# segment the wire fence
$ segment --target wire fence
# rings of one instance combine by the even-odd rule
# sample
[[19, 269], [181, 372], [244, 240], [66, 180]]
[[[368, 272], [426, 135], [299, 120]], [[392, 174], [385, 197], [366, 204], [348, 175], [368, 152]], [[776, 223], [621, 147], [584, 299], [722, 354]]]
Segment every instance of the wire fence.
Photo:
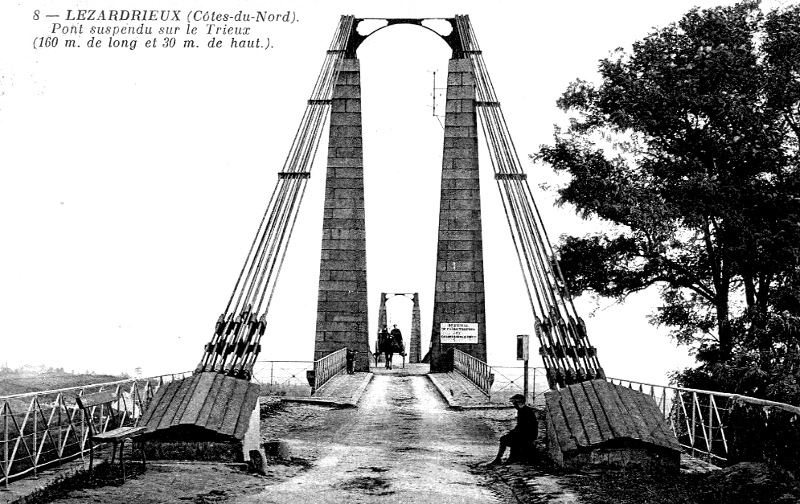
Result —
[[[510, 397], [517, 394], [524, 394], [525, 388], [525, 375], [523, 366], [489, 366], [494, 376], [490, 398], [492, 403], [502, 403], [509, 404]], [[529, 367], [528, 375], [527, 400], [532, 405], [541, 407], [545, 405], [544, 394], [548, 389], [545, 369], [541, 367]]]
[[314, 369], [314, 361], [272, 361], [260, 360], [255, 363], [252, 380], [260, 385], [262, 395], [277, 396], [292, 396], [299, 397], [310, 396], [312, 388], [307, 379], [307, 372]]

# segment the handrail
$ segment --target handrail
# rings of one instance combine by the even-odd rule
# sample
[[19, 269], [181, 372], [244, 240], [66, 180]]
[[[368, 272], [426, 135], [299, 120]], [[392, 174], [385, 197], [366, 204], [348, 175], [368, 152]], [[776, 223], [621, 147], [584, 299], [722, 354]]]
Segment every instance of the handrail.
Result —
[[313, 395], [333, 377], [346, 369], [346, 357], [347, 349], [346, 347], [329, 354], [315, 361], [313, 371], [308, 371], [307, 376], [309, 384], [312, 388], [311, 394]]
[[800, 407], [788, 404], [736, 394], [719, 392], [714, 392], [706, 390], [671, 386], [658, 385], [615, 378], [608, 378], [609, 382], [615, 380], [621, 384], [622, 382], [633, 383], [641, 387], [661, 388], [684, 392], [694, 392], [704, 394], [710, 393], [715, 396], [728, 398], [751, 404], [763, 406], [774, 407], [793, 413], [800, 415]]
[[[655, 401], [682, 447], [694, 456], [700, 455], [715, 463], [727, 463], [731, 456], [753, 448], [750, 444], [761, 434], [782, 431], [771, 423], [779, 424], [783, 426], [800, 425], [800, 408], [793, 405], [735, 394], [672, 386], [657, 385], [615, 378], [608, 378], [609, 382], [633, 389], [650, 396]], [[774, 447], [762, 438], [757, 444], [758, 456], [765, 459], [770, 459], [779, 464], [784, 464], [780, 451], [773, 453]], [[783, 444], [797, 442], [785, 438]], [[753, 433], [754, 428], [763, 430], [760, 434]], [[800, 435], [800, 431], [795, 426], [794, 435]], [[794, 437], [787, 431], [782, 434]], [[783, 416], [775, 414], [782, 411]], [[796, 466], [787, 468], [797, 470]], [[753, 423], [752, 418], [759, 419]]]
[[[192, 373], [188, 371], [145, 378], [135, 378], [95, 384], [4, 396], [0, 397], [0, 483], [7, 487], [10, 481], [32, 473], [35, 477], [40, 469], [84, 456], [88, 451], [88, 428], [72, 396], [112, 389], [121, 397], [116, 406], [116, 411], [123, 411], [123, 422], [128, 425], [136, 426], [142, 413], [159, 388], [166, 383], [184, 378]], [[104, 432], [108, 423], [103, 421]]]
[[494, 379], [494, 375], [491, 371], [491, 367], [487, 363], [476, 358], [460, 350], [453, 348], [453, 368], [477, 386], [487, 397], [491, 397], [491, 389]]

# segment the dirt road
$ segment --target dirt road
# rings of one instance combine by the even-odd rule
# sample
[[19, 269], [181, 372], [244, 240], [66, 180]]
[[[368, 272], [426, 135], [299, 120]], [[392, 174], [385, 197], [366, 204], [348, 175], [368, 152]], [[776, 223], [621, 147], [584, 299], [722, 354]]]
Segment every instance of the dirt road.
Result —
[[[351, 503], [364, 502], [445, 502], [476, 503], [503, 502], [485, 486], [485, 481], [470, 468], [477, 463], [491, 459], [496, 447], [496, 431], [484, 418], [464, 412], [449, 411], [426, 376], [395, 377], [376, 375], [356, 409], [330, 411], [322, 417], [311, 407], [294, 406], [285, 412], [276, 429], [269, 434], [289, 442], [292, 454], [314, 461], [310, 469], [295, 477], [274, 485], [270, 485], [257, 495], [241, 496], [231, 502], [244, 503], [287, 502]], [[507, 411], [499, 414], [505, 418], [514, 416]]]

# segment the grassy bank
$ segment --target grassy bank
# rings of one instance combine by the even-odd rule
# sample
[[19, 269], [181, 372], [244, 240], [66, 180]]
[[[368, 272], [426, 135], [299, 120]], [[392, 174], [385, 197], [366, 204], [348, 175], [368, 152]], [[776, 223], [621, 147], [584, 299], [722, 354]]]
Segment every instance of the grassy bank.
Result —
[[125, 375], [96, 374], [92, 372], [76, 374], [59, 369], [48, 368], [39, 370], [23, 369], [7, 369], [0, 369], [0, 396], [19, 394], [66, 388], [122, 380], [129, 378]]

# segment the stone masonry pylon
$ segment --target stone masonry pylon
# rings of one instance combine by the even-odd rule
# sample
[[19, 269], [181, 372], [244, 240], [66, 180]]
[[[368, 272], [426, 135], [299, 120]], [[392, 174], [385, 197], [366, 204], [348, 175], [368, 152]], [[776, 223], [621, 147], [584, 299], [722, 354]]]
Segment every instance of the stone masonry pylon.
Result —
[[421, 317], [418, 293], [413, 293], [412, 323], [410, 339], [409, 358], [409, 363], [413, 364], [420, 363], [422, 358], [421, 355]]
[[387, 314], [386, 309], [387, 293], [381, 293], [380, 305], [379, 306], [378, 329], [377, 333], [379, 334], [383, 328], [387, 325]]
[[[437, 267], [430, 355], [430, 372], [448, 372], [451, 365], [446, 355], [453, 347], [486, 362], [485, 302], [477, 132], [475, 96], [475, 79], [469, 59], [450, 59], [448, 74], [437, 256]], [[477, 343], [442, 342], [441, 327], [448, 324], [465, 324], [468, 329], [465, 333], [473, 335], [477, 328]], [[453, 336], [449, 330], [447, 336]]]
[[337, 81], [335, 85], [331, 107], [327, 176], [323, 224], [315, 346], [315, 360], [344, 347], [358, 351], [355, 367], [356, 371], [369, 371], [368, 303], [367, 295], [366, 253], [360, 77], [360, 66], [357, 58], [342, 59]]

